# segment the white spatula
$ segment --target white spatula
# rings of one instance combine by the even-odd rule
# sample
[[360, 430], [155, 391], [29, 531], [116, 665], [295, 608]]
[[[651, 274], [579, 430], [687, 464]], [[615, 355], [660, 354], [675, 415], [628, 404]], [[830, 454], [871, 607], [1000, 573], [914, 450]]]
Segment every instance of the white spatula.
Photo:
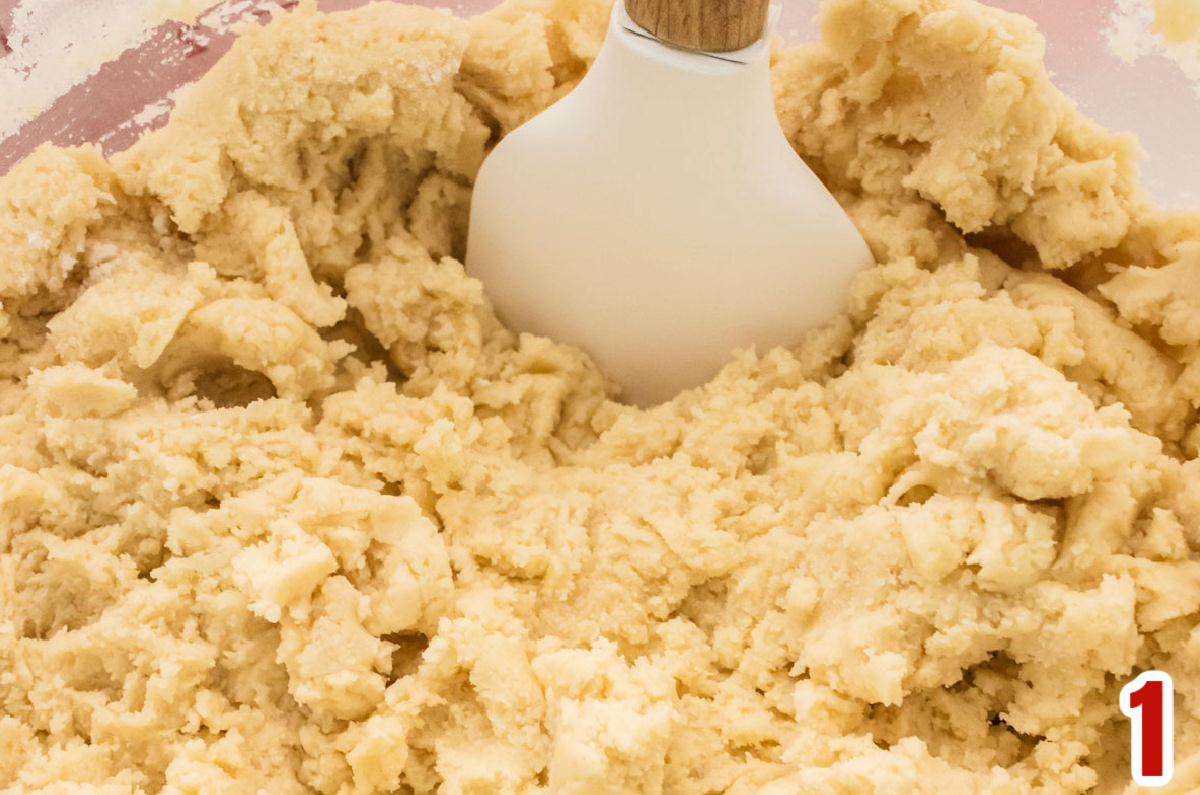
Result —
[[769, 34], [778, 13], [761, 0], [617, 0], [604, 43], [591, 69], [572, 92], [501, 140], [484, 162], [475, 183], [468, 238], [466, 270], [483, 281], [501, 319], [511, 326], [582, 346], [623, 387], [622, 398], [644, 406], [660, 402], [713, 376], [736, 348], [794, 344], [805, 329], [829, 319], [841, 308], [851, 276], [873, 260], [866, 245], [840, 206], [791, 148], [777, 123], [769, 80]]

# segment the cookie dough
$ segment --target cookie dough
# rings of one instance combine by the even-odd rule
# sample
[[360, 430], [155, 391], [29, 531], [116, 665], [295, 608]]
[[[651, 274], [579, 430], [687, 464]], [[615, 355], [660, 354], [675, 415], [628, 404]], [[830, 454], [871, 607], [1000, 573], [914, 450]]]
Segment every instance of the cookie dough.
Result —
[[597, 52], [609, 8], [592, 0], [513, 0], [474, 20], [387, 3], [325, 16], [306, 6], [244, 36], [161, 129], [108, 161], [93, 148], [40, 148], [0, 182], [0, 785], [8, 793], [822, 793], [1118, 793], [1128, 789], [1128, 730], [1116, 694], [1142, 668], [1169, 671], [1177, 687], [1177, 792], [1193, 791], [1200, 768], [1200, 215], [1157, 213], [1135, 187], [1137, 142], [1089, 123], [1051, 83], [1042, 64], [1043, 42], [1031, 21], [965, 0], [830, 0], [823, 9], [823, 40], [774, 54], [778, 114], [789, 139], [853, 216], [880, 264], [859, 277], [842, 316], [786, 349], [738, 353], [710, 383], [649, 411], [624, 406], [582, 350], [503, 328], [461, 263], [472, 176], [495, 140], [572, 88]]

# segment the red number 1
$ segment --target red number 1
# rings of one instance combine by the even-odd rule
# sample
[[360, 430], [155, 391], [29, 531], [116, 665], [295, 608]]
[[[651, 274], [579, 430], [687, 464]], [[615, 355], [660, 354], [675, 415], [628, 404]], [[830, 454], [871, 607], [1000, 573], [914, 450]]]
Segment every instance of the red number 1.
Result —
[[1159, 671], [1146, 671], [1125, 686], [1120, 693], [1120, 709], [1131, 721], [1131, 771], [1134, 782], [1139, 786], [1148, 787], [1162, 786], [1169, 782], [1173, 773], [1174, 708], [1173, 685], [1170, 675]]

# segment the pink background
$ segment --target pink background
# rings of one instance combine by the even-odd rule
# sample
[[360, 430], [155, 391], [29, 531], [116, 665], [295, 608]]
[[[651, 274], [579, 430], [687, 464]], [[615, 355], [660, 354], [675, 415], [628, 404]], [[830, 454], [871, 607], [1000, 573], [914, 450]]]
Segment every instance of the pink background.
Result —
[[[1047, 62], [1057, 85], [1079, 102], [1083, 110], [1111, 128], [1136, 131], [1150, 157], [1143, 165], [1144, 182], [1152, 195], [1163, 205], [1200, 207], [1200, 130], [1200, 97], [1179, 69], [1163, 57], [1151, 56], [1127, 66], [1109, 51], [1103, 33], [1112, 10], [1112, 0], [991, 0], [991, 5], [1033, 16], [1048, 39]], [[142, 130], [128, 121], [170, 90], [203, 74], [229, 46], [231, 36], [198, 26], [169, 22], [157, 27], [147, 42], [102, 67], [98, 73], [60, 98], [44, 112], [0, 144], [0, 174], [44, 140], [66, 145], [99, 140], [109, 153], [127, 147]], [[817, 34], [811, 19], [817, 8], [816, 0], [786, 0], [779, 31], [792, 40], [810, 39]], [[0, 54], [21, 44], [7, 39], [15, 0], [0, 0]], [[446, 6], [465, 16], [496, 4], [491, 0], [459, 0], [450, 3], [432, 0], [427, 4]], [[366, 0], [317, 0], [323, 11], [362, 5]], [[297, 0], [283, 0], [282, 5], [294, 5]], [[24, 0], [30, 4], [55, 0]], [[64, 14], [71, 7], [62, 3]]]

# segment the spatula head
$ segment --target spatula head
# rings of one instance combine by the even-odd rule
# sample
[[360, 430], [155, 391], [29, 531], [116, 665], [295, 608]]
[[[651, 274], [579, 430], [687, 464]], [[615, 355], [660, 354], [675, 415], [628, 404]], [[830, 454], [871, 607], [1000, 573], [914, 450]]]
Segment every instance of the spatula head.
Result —
[[502, 140], [485, 161], [477, 179], [472, 204], [467, 257], [467, 271], [481, 280], [504, 323], [583, 347], [622, 388], [622, 398], [642, 406], [660, 402], [711, 378], [737, 348], [795, 344], [806, 329], [831, 319], [842, 307], [851, 277], [872, 261], [867, 247], [843, 210], [787, 143], [776, 121], [770, 92], [767, 42], [761, 41], [727, 60], [671, 49], [627, 29], [631, 24], [618, 4], [604, 45], [590, 72], [573, 92]]

